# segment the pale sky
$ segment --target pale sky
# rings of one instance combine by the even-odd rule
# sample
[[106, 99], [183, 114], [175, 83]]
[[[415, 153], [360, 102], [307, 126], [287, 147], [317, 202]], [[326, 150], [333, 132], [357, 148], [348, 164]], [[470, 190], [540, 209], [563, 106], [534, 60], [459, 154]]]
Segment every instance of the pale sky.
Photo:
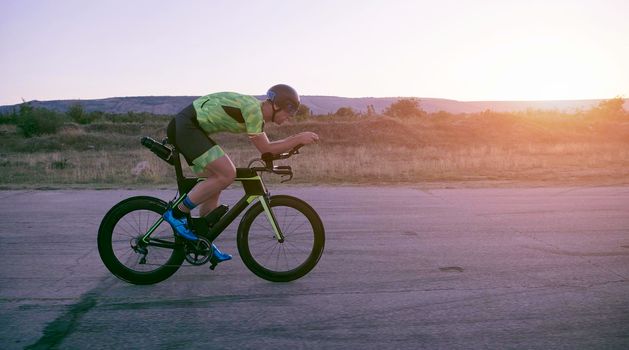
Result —
[[236, 0], [174, 1], [122, 0], [0, 0], [0, 105], [15, 104], [23, 100], [88, 99], [121, 96], [176, 95], [202, 95], [218, 91], [234, 91], [250, 94], [262, 94], [274, 83], [291, 83], [302, 95], [331, 95], [349, 97], [385, 97], [406, 96], [445, 98], [464, 101], [483, 100], [536, 100], [629, 97], [629, 1], [623, 0], [469, 0], [408, 1], [396, 0], [284, 0], [242, 1]]

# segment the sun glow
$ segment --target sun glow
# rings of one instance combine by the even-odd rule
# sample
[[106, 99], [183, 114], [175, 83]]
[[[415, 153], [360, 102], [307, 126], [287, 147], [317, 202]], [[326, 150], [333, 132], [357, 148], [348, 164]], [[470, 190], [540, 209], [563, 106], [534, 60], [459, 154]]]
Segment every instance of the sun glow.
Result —
[[[141, 95], [199, 95], [215, 91], [230, 90], [253, 94], [262, 94], [271, 83], [289, 82], [305, 95], [333, 95], [351, 97], [384, 97], [401, 96], [434, 97], [462, 100], [516, 100], [595, 99], [629, 95], [629, 29], [625, 16], [629, 9], [629, 2], [624, 0], [539, 0], [517, 1], [492, 0], [460, 1], [397, 0], [295, 1], [289, 8], [278, 0], [264, 2], [222, 1], [200, 2], [194, 12], [176, 2], [151, 3], [151, 11], [147, 13], [145, 3], [113, 0], [76, 6], [75, 2], [61, 0], [52, 2], [0, 2], [0, 13], [5, 15], [0, 23], [0, 44], [11, 49], [0, 54], [0, 104], [18, 103], [23, 99], [62, 99]], [[217, 16], [208, 22], [207, 13], [238, 13], [238, 16]], [[78, 48], [81, 55], [68, 54]], [[198, 38], [213, 38], [208, 43]], [[163, 27], [165, 18], [171, 25]]]
[[537, 40], [514, 47], [501, 48], [499, 52], [490, 52], [477, 57], [478, 67], [483, 67], [480, 62], [488, 62], [481, 71], [486, 74], [485, 76], [475, 75], [479, 86], [482, 90], [484, 81], [490, 84], [485, 87], [486, 94], [503, 100], [524, 99], [568, 99], [612, 97], [620, 92], [608, 88], [619, 85], [618, 76], [615, 72], [619, 67], [615, 59], [602, 52], [583, 50], [583, 46], [572, 43], [560, 42], [553, 40], [541, 41]]

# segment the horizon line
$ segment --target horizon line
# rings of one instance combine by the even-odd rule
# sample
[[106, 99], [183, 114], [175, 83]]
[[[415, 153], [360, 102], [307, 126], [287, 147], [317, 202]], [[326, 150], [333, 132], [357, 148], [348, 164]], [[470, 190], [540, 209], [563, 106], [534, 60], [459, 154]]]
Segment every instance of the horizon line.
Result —
[[[386, 96], [378, 97], [374, 96], [350, 97], [335, 95], [301, 95], [301, 98], [308, 97], [340, 98], [347, 99], [410, 99], [429, 100], [437, 100], [450, 101], [464, 103], [494, 102], [546, 102], [591, 101], [607, 100], [620, 98], [626, 101], [629, 99], [621, 95], [607, 98], [569, 98], [547, 99], [499, 99], [459, 100], [451, 98], [435, 97], [401, 96]], [[12, 106], [19, 105], [23, 103], [38, 102], [78, 101], [97, 100], [104, 100], [122, 98], [172, 97], [174, 98], [181, 97], [200, 97], [205, 95], [133, 95], [131, 96], [116, 96], [93, 98], [78, 98], [52, 99], [38, 100], [40, 99], [24, 100], [21, 102], [10, 104], [0, 104], [0, 106]], [[265, 95], [249, 95], [259, 98]]]

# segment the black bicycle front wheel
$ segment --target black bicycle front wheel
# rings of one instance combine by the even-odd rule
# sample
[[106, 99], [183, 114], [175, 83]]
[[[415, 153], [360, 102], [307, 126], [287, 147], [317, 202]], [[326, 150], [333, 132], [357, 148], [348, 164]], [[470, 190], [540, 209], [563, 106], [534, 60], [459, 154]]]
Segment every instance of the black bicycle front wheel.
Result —
[[138, 241], [161, 217], [167, 209], [167, 203], [157, 198], [143, 196], [130, 198], [119, 203], [106, 214], [101, 223], [98, 234], [98, 248], [101, 259], [109, 271], [117, 277], [132, 284], [153, 284], [163, 281], [175, 273], [181, 265], [185, 257], [184, 246], [180, 238], [176, 236], [168, 223], [162, 222], [151, 235], [149, 245], [138, 249]]
[[288, 196], [271, 196], [270, 201], [271, 207], [284, 238], [283, 242], [278, 241], [272, 226], [261, 203], [257, 203], [246, 212], [238, 228], [237, 243], [240, 256], [246, 266], [255, 274], [263, 279], [275, 282], [289, 282], [302, 277], [308, 273], [316, 266], [322, 255], [325, 243], [325, 236], [324, 229], [321, 219], [313, 208], [305, 202], [297, 198]]

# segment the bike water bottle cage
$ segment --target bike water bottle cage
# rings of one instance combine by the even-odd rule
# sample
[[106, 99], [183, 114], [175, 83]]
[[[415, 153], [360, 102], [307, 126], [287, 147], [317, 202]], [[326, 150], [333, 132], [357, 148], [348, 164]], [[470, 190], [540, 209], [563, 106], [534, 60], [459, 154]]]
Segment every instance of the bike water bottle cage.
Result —
[[141, 140], [141, 144], [147, 148], [163, 160], [170, 164], [170, 165], [174, 165], [174, 160], [172, 154], [172, 149], [165, 146], [167, 139], [162, 142], [161, 144], [149, 137], [143, 137]]

